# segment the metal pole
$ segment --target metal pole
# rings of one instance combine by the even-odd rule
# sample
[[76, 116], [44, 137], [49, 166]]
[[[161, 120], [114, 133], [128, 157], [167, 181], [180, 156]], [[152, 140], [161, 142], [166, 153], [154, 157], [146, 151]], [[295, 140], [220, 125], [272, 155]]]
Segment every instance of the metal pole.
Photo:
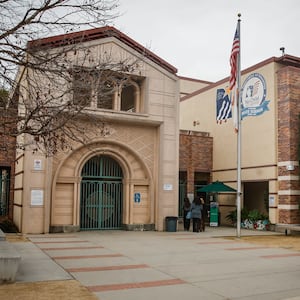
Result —
[[239, 43], [240, 43], [238, 56], [237, 59], [237, 114], [237, 122], [238, 126], [237, 141], [237, 198], [236, 202], [237, 208], [237, 237], [240, 238], [241, 234], [241, 179], [241, 135], [242, 131], [241, 122], [241, 95], [240, 91], [241, 73], [241, 59], [240, 61], [241, 53], [241, 42], [240, 25], [241, 19], [240, 21], [241, 14], [238, 14], [239, 19], [238, 20], [237, 28], [239, 36]]

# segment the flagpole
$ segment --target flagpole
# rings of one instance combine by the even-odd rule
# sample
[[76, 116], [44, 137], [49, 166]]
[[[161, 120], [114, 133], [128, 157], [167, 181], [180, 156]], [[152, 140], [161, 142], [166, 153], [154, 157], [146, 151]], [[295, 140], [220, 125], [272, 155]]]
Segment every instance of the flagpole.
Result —
[[241, 94], [240, 92], [241, 80], [241, 33], [240, 31], [241, 15], [239, 12], [238, 16], [238, 20], [237, 29], [239, 38], [240, 48], [237, 58], [237, 95], [236, 99], [237, 103], [237, 126], [238, 130], [237, 135], [237, 196], [236, 200], [237, 212], [237, 237], [240, 238], [241, 234], [241, 179], [241, 135], [242, 131], [241, 124]]

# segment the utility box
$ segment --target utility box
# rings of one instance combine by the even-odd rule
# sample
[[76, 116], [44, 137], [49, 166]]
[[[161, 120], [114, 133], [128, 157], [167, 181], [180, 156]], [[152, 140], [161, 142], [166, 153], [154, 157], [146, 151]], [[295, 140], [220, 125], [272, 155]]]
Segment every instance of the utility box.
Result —
[[218, 203], [216, 202], [210, 202], [210, 221], [209, 219], [210, 225], [211, 227], [215, 227], [219, 226], [219, 212]]

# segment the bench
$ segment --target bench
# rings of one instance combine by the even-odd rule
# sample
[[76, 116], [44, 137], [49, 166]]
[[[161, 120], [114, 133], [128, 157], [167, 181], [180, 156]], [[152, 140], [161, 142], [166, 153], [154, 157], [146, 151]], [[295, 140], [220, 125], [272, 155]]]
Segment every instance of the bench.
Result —
[[21, 258], [21, 257], [12, 244], [7, 241], [4, 234], [0, 228], [0, 284], [5, 283], [11, 283], [15, 282], [17, 272]]

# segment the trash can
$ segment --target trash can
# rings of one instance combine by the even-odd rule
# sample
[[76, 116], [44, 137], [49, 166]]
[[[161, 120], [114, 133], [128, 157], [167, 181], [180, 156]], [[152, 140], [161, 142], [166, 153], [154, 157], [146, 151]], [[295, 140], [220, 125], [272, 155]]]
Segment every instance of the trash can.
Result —
[[177, 230], [177, 223], [178, 217], [174, 216], [167, 216], [166, 219], [166, 231], [169, 232], [176, 232]]

